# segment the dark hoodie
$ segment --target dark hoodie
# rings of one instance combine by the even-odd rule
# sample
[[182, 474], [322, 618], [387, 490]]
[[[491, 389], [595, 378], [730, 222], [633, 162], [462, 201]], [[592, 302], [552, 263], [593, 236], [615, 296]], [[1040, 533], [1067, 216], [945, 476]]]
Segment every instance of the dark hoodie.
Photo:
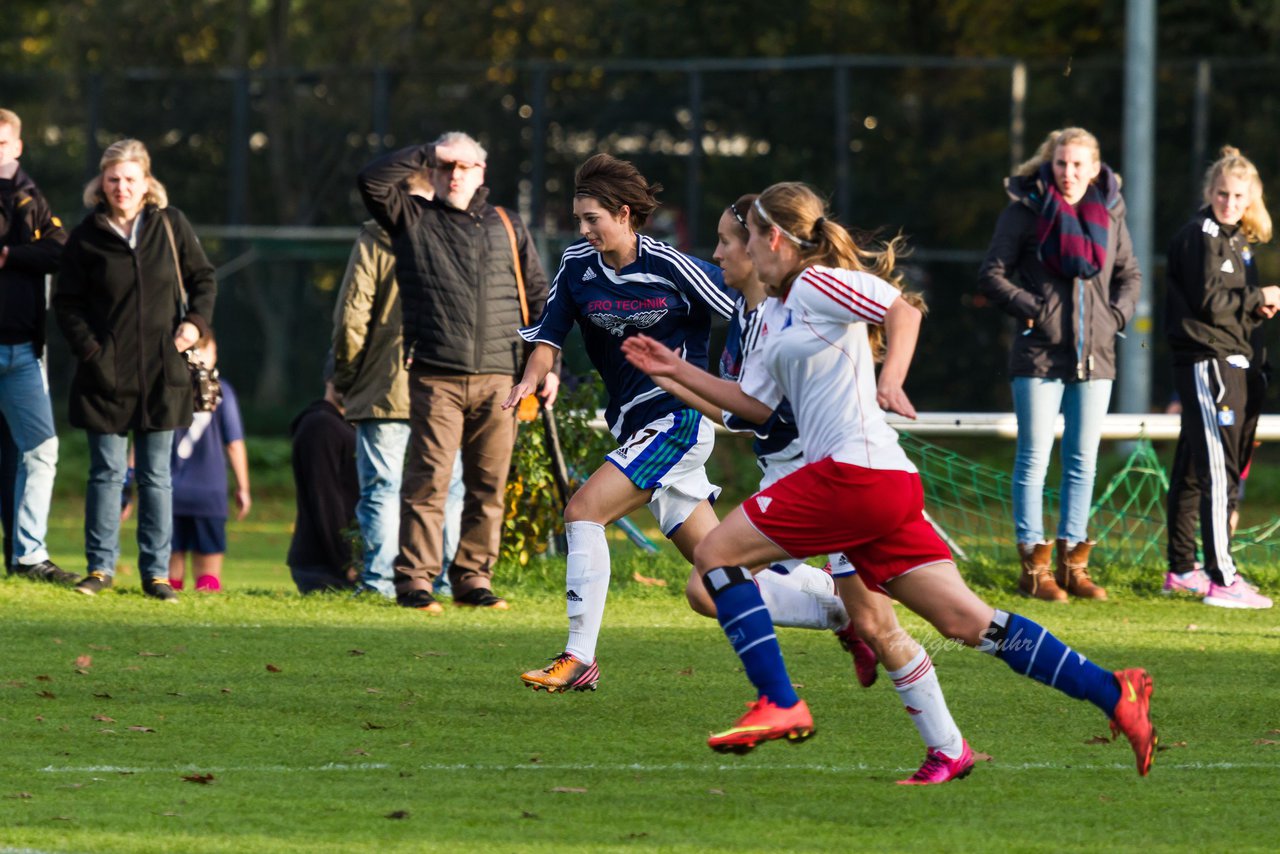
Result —
[[291, 459], [296, 491], [296, 523], [287, 559], [289, 567], [331, 568], [335, 577], [345, 583], [347, 568], [352, 559], [350, 545], [343, 531], [354, 525], [355, 507], [359, 494], [355, 462], [355, 430], [332, 403], [322, 399], [313, 402], [294, 419], [290, 426], [292, 445]]
[[9, 345], [32, 342], [38, 359], [44, 354], [46, 306], [45, 277], [57, 272], [67, 234], [58, 218], [53, 215], [47, 202], [32, 179], [19, 168], [11, 180], [0, 179], [0, 246], [8, 247], [8, 257], [0, 272], [0, 344]]
[[1119, 191], [1119, 178], [1104, 164], [1095, 183], [1103, 194], [1110, 215], [1105, 264], [1099, 274], [1079, 284], [1049, 271], [1040, 259], [1037, 226], [1046, 189], [1036, 176], [1011, 176], [1004, 183], [1012, 202], [999, 217], [993, 238], [979, 272], [979, 289], [997, 306], [1019, 321], [1010, 357], [1010, 375], [1073, 381], [1116, 378], [1115, 339], [1135, 312], [1142, 279], [1125, 221], [1125, 205]]

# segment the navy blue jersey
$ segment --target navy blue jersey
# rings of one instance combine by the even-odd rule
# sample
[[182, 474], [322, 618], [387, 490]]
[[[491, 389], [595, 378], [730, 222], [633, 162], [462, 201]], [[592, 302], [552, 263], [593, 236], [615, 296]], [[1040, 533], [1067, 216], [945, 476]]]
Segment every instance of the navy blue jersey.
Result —
[[[725, 411], [723, 420], [726, 427], [734, 432], [754, 432], [756, 437], [752, 448], [759, 459], [790, 459], [800, 455], [799, 434], [789, 402], [784, 398], [766, 423], [758, 425]], [[761, 304], [748, 311], [743, 297], [739, 296], [735, 304], [733, 318], [720, 361], [720, 377], [737, 381], [740, 376], [744, 357], [757, 347], [762, 321]]]
[[663, 242], [639, 234], [636, 260], [616, 273], [585, 240], [576, 241], [565, 250], [540, 322], [520, 331], [525, 340], [561, 347], [576, 320], [581, 329], [588, 356], [603, 380], [608, 397], [605, 418], [615, 438], [621, 440], [652, 421], [686, 407], [682, 402], [657, 387], [649, 376], [630, 365], [621, 353], [621, 343], [629, 334], [643, 333], [682, 353], [685, 360], [706, 370], [708, 363], [709, 335], [712, 313], [728, 319], [733, 313], [733, 300], [719, 268], [686, 255]]

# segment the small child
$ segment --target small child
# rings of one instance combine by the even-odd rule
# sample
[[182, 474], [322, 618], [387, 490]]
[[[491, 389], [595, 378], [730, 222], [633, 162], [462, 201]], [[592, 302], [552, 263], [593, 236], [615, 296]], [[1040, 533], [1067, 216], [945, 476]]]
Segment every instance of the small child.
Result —
[[[221, 379], [222, 401], [213, 412], [195, 412], [190, 428], [180, 428], [175, 433], [172, 462], [173, 500], [173, 538], [169, 569], [169, 580], [175, 590], [183, 589], [187, 552], [192, 552], [192, 565], [196, 591], [217, 592], [221, 590], [221, 570], [226, 546], [227, 494], [227, 465], [229, 461], [236, 481], [237, 520], [245, 519], [251, 506], [249, 479], [243, 425], [236, 395], [229, 382]], [[217, 364], [217, 344], [210, 335], [197, 343], [198, 357], [211, 372]]]

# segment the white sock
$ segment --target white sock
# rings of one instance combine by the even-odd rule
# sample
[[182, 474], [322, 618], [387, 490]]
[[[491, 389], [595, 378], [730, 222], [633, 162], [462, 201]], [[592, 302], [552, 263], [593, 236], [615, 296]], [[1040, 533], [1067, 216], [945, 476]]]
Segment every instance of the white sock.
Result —
[[963, 750], [963, 738], [949, 711], [932, 662], [925, 650], [921, 647], [909, 663], [900, 669], [888, 672], [905, 707], [927, 748], [936, 750], [953, 759], [958, 758]]
[[596, 522], [567, 522], [566, 531], [568, 546], [566, 581], [566, 606], [569, 623], [569, 632], [566, 651], [585, 663], [593, 662], [602, 621], [611, 573], [609, 552], [604, 527]]
[[848, 615], [840, 598], [832, 593], [820, 594], [795, 587], [793, 581], [770, 570], [765, 570], [756, 574], [755, 578], [763, 599], [775, 626], [836, 630], [848, 622]]

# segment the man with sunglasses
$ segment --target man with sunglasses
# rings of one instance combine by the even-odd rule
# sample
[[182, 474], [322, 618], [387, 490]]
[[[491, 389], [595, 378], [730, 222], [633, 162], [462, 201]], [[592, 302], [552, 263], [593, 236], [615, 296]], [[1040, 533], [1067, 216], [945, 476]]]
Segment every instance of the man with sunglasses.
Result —
[[[455, 130], [430, 143], [402, 149], [370, 163], [357, 178], [366, 208], [391, 237], [403, 310], [405, 361], [409, 368], [410, 444], [401, 493], [400, 550], [393, 573], [398, 604], [436, 614], [443, 610], [430, 591], [442, 567], [443, 513], [455, 456], [461, 449], [466, 493], [458, 551], [448, 573], [455, 604], [496, 609], [509, 607], [492, 589], [492, 569], [499, 552], [506, 482], [515, 436], [514, 414], [500, 406], [523, 366], [525, 348], [516, 331], [526, 316], [539, 317], [547, 296], [547, 281], [529, 232], [515, 213], [489, 204], [485, 178], [486, 151], [473, 137]], [[426, 167], [435, 197], [428, 200], [411, 194], [405, 180]], [[546, 406], [554, 403], [559, 381], [552, 374], [540, 392]]]

